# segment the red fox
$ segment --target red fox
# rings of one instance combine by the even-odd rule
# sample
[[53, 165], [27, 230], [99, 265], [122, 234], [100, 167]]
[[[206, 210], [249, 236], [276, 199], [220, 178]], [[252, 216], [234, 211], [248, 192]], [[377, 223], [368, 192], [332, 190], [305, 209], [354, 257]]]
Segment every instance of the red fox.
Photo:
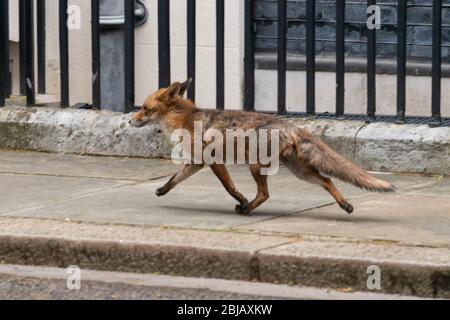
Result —
[[[266, 114], [231, 111], [204, 110], [197, 108], [193, 102], [183, 97], [190, 85], [191, 79], [183, 83], [176, 82], [167, 88], [161, 89], [147, 98], [141, 110], [133, 115], [129, 123], [135, 127], [141, 127], [150, 122], [159, 123], [167, 135], [171, 136], [176, 130], [183, 129], [189, 131], [193, 135], [195, 123], [201, 123], [203, 130], [216, 129], [225, 134], [227, 129], [252, 130], [277, 130], [279, 134], [279, 147], [278, 154], [279, 160], [298, 178], [320, 186], [330, 193], [342, 209], [351, 214], [354, 210], [353, 206], [342, 196], [328, 176], [336, 178], [368, 191], [386, 193], [395, 191], [395, 187], [388, 182], [377, 179], [353, 163], [337, 153], [324, 143], [305, 130], [294, 126], [275, 116]], [[207, 164], [201, 161], [185, 164], [178, 173], [171, 178], [168, 183], [156, 191], [157, 196], [164, 196], [176, 186], [201, 170], [205, 165], [209, 166], [231, 196], [240, 203], [236, 206], [236, 212], [240, 214], [248, 214], [257, 208], [269, 199], [268, 176], [261, 174], [261, 170], [269, 165], [258, 162], [248, 164], [252, 175], [257, 185], [257, 194], [255, 199], [250, 202], [237, 190], [228, 172], [226, 165], [221, 162]], [[249, 142], [244, 145], [248, 161]], [[205, 149], [208, 144], [203, 142], [201, 148]]]

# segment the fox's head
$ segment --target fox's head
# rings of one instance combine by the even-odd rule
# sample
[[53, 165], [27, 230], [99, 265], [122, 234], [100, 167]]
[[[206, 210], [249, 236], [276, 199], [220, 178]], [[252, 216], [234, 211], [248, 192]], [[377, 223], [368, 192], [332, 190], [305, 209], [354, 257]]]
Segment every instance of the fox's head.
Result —
[[134, 114], [129, 123], [135, 127], [141, 127], [150, 122], [157, 122], [168, 113], [178, 107], [180, 100], [183, 100], [183, 96], [189, 88], [192, 81], [192, 79], [188, 79], [185, 83], [174, 82], [170, 87], [161, 89], [150, 96], [146, 99], [140, 111]]

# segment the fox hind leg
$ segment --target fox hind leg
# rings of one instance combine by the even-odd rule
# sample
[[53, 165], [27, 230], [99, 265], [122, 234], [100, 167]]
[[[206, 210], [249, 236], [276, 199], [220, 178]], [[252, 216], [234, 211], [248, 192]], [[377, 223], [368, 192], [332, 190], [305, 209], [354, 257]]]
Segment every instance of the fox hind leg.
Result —
[[255, 198], [251, 203], [244, 207], [240, 207], [236, 208], [237, 212], [241, 214], [248, 214], [260, 206], [269, 199], [270, 195], [269, 196], [268, 183], [268, 177], [265, 175], [261, 175], [261, 165], [250, 165], [250, 170], [252, 175], [254, 179], [257, 184], [257, 194]]
[[315, 172], [314, 174], [314, 178], [307, 179], [310, 181], [314, 183], [316, 183], [320, 185], [326, 190], [330, 193], [330, 195], [334, 198], [341, 208], [347, 212], [347, 213], [352, 214], [354, 210], [353, 206], [346, 200], [335, 186], [331, 180], [331, 179], [322, 176], [319, 172]]
[[186, 165], [177, 173], [161, 188], [160, 188], [156, 191], [156, 195], [159, 196], [163, 196], [167, 194], [168, 193], [180, 183], [184, 181], [198, 172], [205, 166], [203, 165], [198, 165], [188, 164], [190, 165]]
[[310, 167], [304, 163], [300, 162], [296, 156], [292, 156], [282, 161], [290, 171], [300, 179], [306, 181], [310, 183], [319, 185], [329, 192], [332, 197], [334, 198], [341, 208], [350, 214], [353, 213], [354, 209], [352, 205], [346, 200], [338, 190], [330, 179], [321, 175], [318, 171]]

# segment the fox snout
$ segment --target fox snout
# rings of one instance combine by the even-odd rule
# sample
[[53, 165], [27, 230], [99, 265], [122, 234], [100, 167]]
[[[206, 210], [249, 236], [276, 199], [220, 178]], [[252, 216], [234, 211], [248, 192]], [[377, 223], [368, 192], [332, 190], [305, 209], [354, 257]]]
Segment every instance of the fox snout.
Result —
[[144, 110], [142, 110], [132, 115], [128, 123], [132, 126], [138, 128], [142, 127], [151, 120], [149, 118], [147, 115]]
[[128, 121], [129, 125], [130, 125], [137, 128], [143, 127], [145, 123], [146, 122], [142, 121], [132, 119]]

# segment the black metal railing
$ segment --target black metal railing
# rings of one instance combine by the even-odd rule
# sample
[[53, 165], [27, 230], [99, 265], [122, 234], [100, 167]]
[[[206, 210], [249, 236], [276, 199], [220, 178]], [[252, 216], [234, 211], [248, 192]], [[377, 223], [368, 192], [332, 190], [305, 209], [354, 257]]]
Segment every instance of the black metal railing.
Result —
[[[377, 74], [377, 29], [367, 30], [367, 112], [363, 115], [347, 115], [345, 106], [346, 40], [345, 34], [346, 12], [346, 0], [335, 0], [336, 10], [336, 88], [329, 88], [336, 91], [335, 114], [316, 115], [316, 4], [314, 0], [306, 0], [306, 101], [297, 103], [306, 105], [306, 112], [294, 114], [287, 113], [286, 97], [287, 51], [287, 37], [288, 27], [287, 0], [279, 0], [277, 4], [278, 8], [277, 69], [278, 89], [277, 105], [274, 111], [281, 115], [312, 115], [326, 117], [342, 117], [390, 120], [400, 123], [411, 122], [424, 122], [434, 125], [449, 124], [449, 119], [443, 119], [441, 115], [442, 55], [442, 0], [434, 0], [433, 5], [432, 70], [431, 74], [432, 88], [432, 109], [429, 117], [411, 119], [407, 117], [406, 103], [407, 45], [408, 0], [399, 0], [397, 4], [397, 106], [396, 115], [388, 117], [378, 115], [376, 102], [377, 94], [376, 80]], [[37, 93], [45, 93], [45, 66], [46, 62], [45, 51], [45, 1], [37, 0], [35, 13], [34, 0], [20, 0], [20, 75], [21, 93], [27, 96], [27, 105], [33, 105], [35, 101], [34, 48], [34, 19], [36, 19], [37, 51]], [[245, 40], [243, 106], [246, 111], [255, 111], [255, 41], [254, 0], [245, 0]], [[125, 13], [125, 60], [124, 71], [125, 103], [124, 110], [128, 112], [135, 109], [135, 24], [135, 0], [123, 0]], [[159, 81], [160, 87], [166, 87], [171, 83], [170, 2], [166, 0], [158, 0]], [[226, 106], [225, 96], [225, 0], [216, 0], [216, 89], [216, 107], [222, 111]], [[68, 0], [59, 0], [59, 28], [60, 78], [61, 108], [69, 107], [70, 100], [69, 65], [69, 32], [67, 24]], [[100, 12], [100, 0], [92, 0], [91, 20], [92, 24], [92, 78], [93, 108], [100, 109], [102, 105], [101, 96]], [[0, 83], [0, 106], [5, 105], [5, 98], [9, 96], [10, 86], [8, 24], [8, 0], [1, 0], [0, 5], [0, 62], [1, 66]], [[196, 79], [196, 0], [187, 0], [187, 73], [190, 78]], [[195, 81], [187, 94], [190, 99], [195, 100]], [[374, 0], [367, 0], [367, 7], [378, 3]]]
[[[394, 117], [377, 115], [377, 107], [376, 103], [377, 93], [376, 81], [377, 69], [377, 48], [376, 44], [377, 30], [373, 29], [367, 30], [367, 113], [363, 115], [350, 115], [350, 118], [366, 118], [370, 120], [380, 119], [403, 123], [407, 122], [406, 111], [406, 79], [407, 71], [406, 67], [407, 57], [406, 53], [407, 43], [407, 13], [408, 5], [407, 0], [399, 0], [397, 4], [398, 24], [397, 55], [397, 113]], [[429, 117], [423, 117], [409, 118], [416, 123], [428, 123], [432, 125], [450, 124], [450, 119], [443, 119], [441, 115], [442, 55], [442, 15], [443, 2], [439, 1], [433, 1], [433, 26], [432, 55], [432, 109]], [[306, 112], [292, 115], [316, 115], [315, 100], [315, 75], [316, 71], [315, 62], [316, 26], [315, 0], [305, 0], [306, 4], [306, 92]], [[345, 113], [345, 12], [346, 0], [336, 0], [336, 19], [335, 23], [336, 29], [336, 110], [334, 114], [325, 114], [319, 116], [328, 117], [342, 117]], [[278, 10], [278, 40], [277, 61], [278, 77], [278, 114], [288, 114], [286, 107], [286, 58], [287, 54], [286, 45], [286, 28], [288, 21], [286, 13], [287, 7], [287, 0], [277, 0]], [[250, 35], [253, 27], [247, 20], [246, 29], [246, 51], [245, 72], [246, 76], [245, 105], [247, 110], [254, 110], [254, 61], [251, 57], [255, 51], [254, 40]], [[248, 11], [253, 10], [252, 1], [248, 0], [246, 7], [246, 19], [250, 19], [253, 13]], [[367, 0], [367, 6], [377, 5], [377, 1], [372, 0]]]
[[[34, 34], [34, 21], [37, 17], [36, 24], [37, 28], [36, 32], [37, 38], [37, 67], [38, 93], [46, 93], [46, 62], [45, 51], [46, 41], [45, 0], [36, 0], [36, 13], [33, 0], [19, 0], [20, 66], [20, 93], [26, 96], [28, 106], [35, 105], [35, 82], [34, 47], [35, 43]], [[69, 31], [67, 23], [68, 17], [68, 0], [59, 0], [59, 43], [60, 77], [60, 104], [62, 108], [70, 107], [69, 46]], [[135, 12], [134, 1], [124, 0], [125, 16], [126, 51], [125, 56], [125, 110], [130, 111], [134, 110], [134, 96], [135, 92], [134, 81], [135, 77], [134, 54], [134, 16]], [[8, 30], [9, 22], [8, 8], [10, 0], [0, 0], [0, 22], [1, 26], [0, 43], [1, 47], [0, 56], [1, 73], [0, 84], [0, 107], [5, 105], [5, 100], [10, 94], [9, 85], [9, 34]], [[97, 109], [101, 109], [100, 58], [100, 0], [92, 0], [92, 11], [92, 85], [93, 101], [92, 106]]]

